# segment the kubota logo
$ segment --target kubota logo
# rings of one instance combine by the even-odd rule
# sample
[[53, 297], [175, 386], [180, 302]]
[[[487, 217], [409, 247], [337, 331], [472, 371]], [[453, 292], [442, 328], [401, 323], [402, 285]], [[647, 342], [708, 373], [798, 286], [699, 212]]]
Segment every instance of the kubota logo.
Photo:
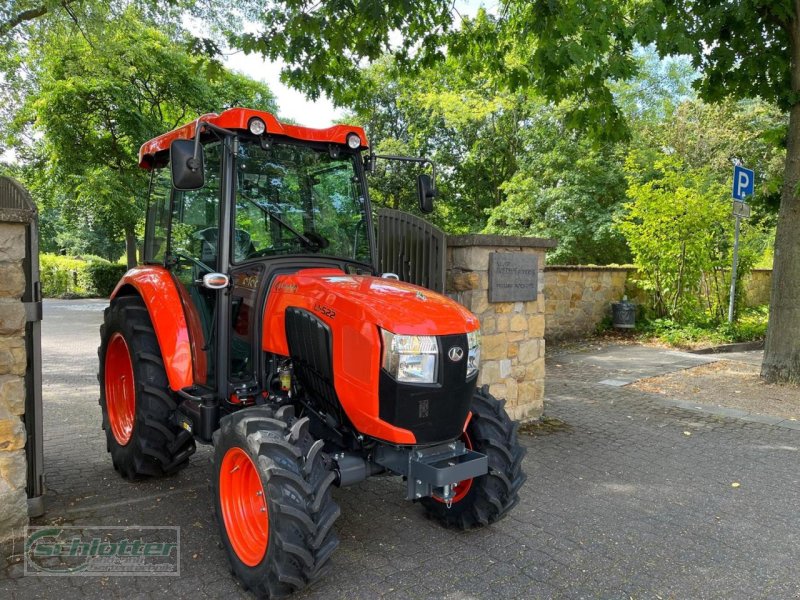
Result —
[[464, 352], [461, 347], [455, 346], [456, 347], [451, 347], [448, 353], [448, 356], [451, 361], [456, 362], [460, 361], [464, 357]]

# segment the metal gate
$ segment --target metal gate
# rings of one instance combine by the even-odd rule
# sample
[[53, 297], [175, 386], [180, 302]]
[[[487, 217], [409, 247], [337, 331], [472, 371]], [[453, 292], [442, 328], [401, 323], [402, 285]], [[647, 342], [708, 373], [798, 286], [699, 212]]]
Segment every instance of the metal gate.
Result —
[[446, 267], [446, 236], [444, 232], [423, 219], [414, 215], [393, 209], [379, 209], [378, 214], [378, 254], [381, 271], [395, 273], [403, 281], [418, 285], [444, 294]]
[[23, 297], [26, 313], [26, 332], [25, 339], [27, 355], [27, 365], [25, 379], [26, 392], [24, 421], [27, 437], [26, 447], [28, 512], [32, 518], [44, 514], [43, 496], [44, 490], [41, 365], [41, 333], [42, 303], [39, 273], [38, 222], [36, 207], [27, 191], [16, 180], [6, 177], [0, 177], [0, 221], [22, 223], [26, 224], [26, 251], [24, 265], [26, 285]]

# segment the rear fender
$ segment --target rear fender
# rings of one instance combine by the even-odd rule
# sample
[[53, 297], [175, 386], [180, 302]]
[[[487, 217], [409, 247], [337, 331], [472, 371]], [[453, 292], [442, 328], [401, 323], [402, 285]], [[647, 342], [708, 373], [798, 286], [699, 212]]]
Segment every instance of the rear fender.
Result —
[[170, 388], [175, 391], [194, 385], [192, 349], [188, 326], [179, 291], [170, 273], [161, 266], [139, 266], [128, 271], [119, 282], [111, 295], [111, 299], [135, 293], [142, 298], [146, 306], [156, 334], [169, 383]]

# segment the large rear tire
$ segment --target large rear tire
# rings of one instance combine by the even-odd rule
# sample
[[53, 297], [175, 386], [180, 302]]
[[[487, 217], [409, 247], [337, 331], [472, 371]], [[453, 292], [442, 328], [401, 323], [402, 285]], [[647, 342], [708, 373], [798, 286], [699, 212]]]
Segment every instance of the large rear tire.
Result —
[[174, 420], [176, 403], [170, 390], [156, 335], [144, 302], [137, 296], [127, 296], [114, 299], [104, 313], [104, 323], [101, 327], [101, 344], [98, 350], [100, 367], [98, 375], [103, 428], [106, 432], [107, 449], [111, 454], [114, 467], [125, 478], [133, 480], [141, 477], [170, 475], [184, 467], [195, 450], [195, 443], [191, 434], [179, 427]]
[[488, 474], [471, 480], [460, 482], [456, 489], [452, 505], [449, 509], [444, 502], [435, 498], [425, 498], [420, 501], [426, 510], [428, 516], [446, 526], [465, 530], [490, 524], [504, 517], [519, 501], [518, 493], [526, 478], [521, 464], [527, 450], [518, 443], [517, 433], [518, 423], [511, 420], [504, 408], [505, 401], [500, 401], [488, 392], [488, 385], [476, 390], [471, 407], [472, 417], [462, 438], [467, 447], [488, 456], [489, 466]]
[[214, 434], [215, 468], [212, 480], [213, 501], [222, 539], [232, 570], [244, 586], [260, 598], [281, 598], [300, 590], [323, 576], [329, 566], [329, 558], [339, 543], [333, 525], [341, 512], [330, 492], [336, 476], [325, 464], [321, 452], [323, 442], [310, 436], [308, 418], [296, 419], [291, 412], [281, 411], [275, 413], [270, 407], [260, 406], [241, 410], [221, 420], [220, 429]]

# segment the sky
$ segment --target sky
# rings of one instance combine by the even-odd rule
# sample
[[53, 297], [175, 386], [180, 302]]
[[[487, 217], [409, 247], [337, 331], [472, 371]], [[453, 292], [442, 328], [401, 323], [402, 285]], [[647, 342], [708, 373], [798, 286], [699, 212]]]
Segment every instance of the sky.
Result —
[[[302, 93], [288, 87], [281, 83], [279, 77], [283, 63], [265, 61], [260, 55], [237, 52], [226, 57], [223, 62], [229, 68], [242, 73], [267, 84], [276, 96], [280, 116], [294, 120], [298, 124], [310, 127], [328, 127], [344, 115], [344, 109], [336, 108], [326, 95], [315, 101], [310, 100]], [[474, 16], [480, 6], [486, 6], [490, 12], [496, 3], [492, 0], [457, 0], [454, 5], [460, 14], [466, 16]]]

